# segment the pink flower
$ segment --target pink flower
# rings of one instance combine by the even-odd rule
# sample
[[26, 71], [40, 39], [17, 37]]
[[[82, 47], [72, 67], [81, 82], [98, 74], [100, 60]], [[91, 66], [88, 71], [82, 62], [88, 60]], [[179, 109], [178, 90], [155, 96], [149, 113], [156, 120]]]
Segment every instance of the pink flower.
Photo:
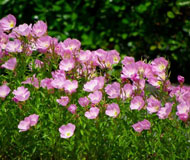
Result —
[[40, 85], [42, 88], [46, 88], [47, 86], [47, 89], [51, 89], [55, 88], [51, 85], [52, 79], [48, 78], [44, 78], [46, 79], [42, 79]]
[[15, 39], [20, 36], [15, 32], [13, 30], [12, 33], [11, 31], [8, 35], [9, 40], [10, 38]]
[[39, 115], [33, 114], [29, 116], [30, 120], [30, 126], [35, 126], [37, 124], [39, 117]]
[[131, 64], [135, 62], [134, 58], [132, 57], [125, 56], [123, 60], [122, 59], [122, 64], [125, 66]]
[[[179, 102], [182, 103], [185, 102], [188, 106], [190, 106], [190, 89], [186, 88], [187, 86], [185, 86], [183, 87], [186, 91], [178, 99]], [[185, 89], [186, 88], [186, 89]]]
[[166, 79], [166, 73], [164, 72], [159, 72], [155, 74], [159, 77], [156, 78], [161, 81], [167, 80]]
[[43, 51], [48, 49], [50, 47], [51, 41], [52, 38], [49, 36], [44, 36], [39, 38], [38, 37], [36, 44], [36, 45], [38, 49]]
[[153, 97], [148, 98], [147, 103], [148, 103], [147, 108], [148, 112], [151, 114], [156, 112], [160, 109], [161, 105], [161, 102], [152, 96]]
[[66, 75], [64, 70], [57, 70], [53, 72], [51, 72], [52, 76], [54, 79], [61, 78], [66, 79]]
[[[152, 66], [150, 64], [146, 64], [143, 66], [144, 70], [143, 68], [144, 73], [143, 73], [144, 77], [149, 78], [154, 76], [154, 74], [152, 70]], [[141, 69], [139, 67], [138, 65], [138, 69], [141, 74], [142, 71], [140, 71]]]
[[60, 134], [61, 138], [71, 138], [69, 137], [73, 136], [75, 129], [76, 128], [74, 124], [70, 123], [66, 124], [68, 125], [62, 125], [59, 129]]
[[99, 76], [101, 77], [95, 77], [94, 80], [97, 81], [98, 85], [96, 89], [98, 90], [102, 89], [104, 85], [105, 77]]
[[[0, 48], [0, 59], [2, 59], [2, 58], [4, 55], [4, 54], [1, 47]], [[1, 63], [1, 60], [0, 61]]]
[[110, 50], [109, 52], [108, 50], [108, 55], [110, 55], [110, 56], [113, 60], [112, 59], [113, 63], [114, 64], [115, 64], [119, 63], [120, 59], [119, 52], [118, 52], [115, 50]]
[[99, 112], [99, 108], [95, 107], [91, 107], [89, 111], [85, 112], [85, 117], [87, 117], [89, 119], [94, 119], [98, 116]]
[[34, 73], [33, 77], [29, 77], [27, 80], [22, 82], [22, 84], [32, 84], [35, 88], [39, 88], [39, 82], [37, 78], [36, 79], [35, 75]]
[[143, 98], [140, 96], [135, 96], [132, 100], [130, 106], [131, 110], [136, 110], [134, 109], [141, 110], [142, 109], [145, 103], [144, 102]]
[[35, 68], [43, 68], [41, 67], [45, 64], [43, 62], [38, 59], [36, 59], [34, 63], [35, 63]]
[[145, 79], [139, 79], [135, 80], [137, 81], [133, 80], [133, 86], [142, 90], [143, 91], [146, 83]]
[[155, 77], [149, 77], [148, 82], [148, 83], [157, 88], [159, 88], [162, 83], [162, 82]]
[[1, 49], [5, 49], [6, 45], [8, 41], [8, 37], [9, 39], [8, 35], [3, 32], [0, 31], [0, 47]]
[[157, 113], [157, 114], [159, 117], [159, 119], [166, 119], [170, 113], [171, 112], [173, 103], [169, 103], [169, 102], [165, 104], [165, 107], [160, 108], [160, 109]]
[[105, 63], [104, 60], [102, 60], [104, 61], [100, 63], [101, 68], [107, 68], [111, 69], [113, 64], [114, 64], [112, 55], [108, 54], [108, 52], [105, 54], [107, 55], [105, 59]]
[[144, 73], [146, 69], [147, 65], [147, 63], [146, 65], [143, 61], [140, 61], [136, 62], [138, 73], [144, 77]]
[[141, 125], [144, 130], [149, 130], [151, 126], [151, 124], [148, 120], [144, 119], [144, 120], [140, 122]]
[[67, 80], [65, 80], [64, 85], [64, 87], [65, 91], [71, 94], [71, 93], [76, 92], [76, 90], [78, 87], [78, 81], [74, 80], [73, 81]]
[[157, 73], [161, 72], [165, 72], [166, 69], [168, 65], [168, 62], [165, 58], [161, 57], [159, 58], [153, 59], [155, 60], [151, 62], [153, 72]]
[[185, 79], [184, 78], [184, 77], [180, 75], [179, 74], [177, 78], [179, 83], [182, 84], [183, 84]]
[[64, 54], [65, 52], [63, 48], [64, 45], [63, 42], [61, 42], [56, 45], [54, 51], [55, 49], [55, 53], [57, 53], [57, 54], [62, 56], [63, 58], [64, 56]]
[[5, 85], [0, 86], [0, 96], [1, 98], [5, 98], [10, 92], [11, 91], [9, 87], [8, 86], [4, 84]]
[[177, 106], [177, 110], [176, 115], [178, 115], [179, 119], [183, 121], [186, 121], [188, 118], [190, 109], [190, 105], [189, 107], [184, 101], [183, 103], [181, 103]]
[[18, 101], [25, 101], [29, 98], [30, 94], [30, 93], [27, 88], [24, 88], [24, 86], [20, 86], [22, 87], [18, 87], [16, 91], [15, 89], [13, 92], [14, 96], [15, 94], [14, 99], [16, 99]]
[[93, 51], [93, 55], [96, 57], [95, 60], [98, 65], [102, 68], [105, 68], [105, 63], [107, 55], [107, 51], [106, 51], [102, 49], [97, 49], [99, 50]]
[[64, 58], [66, 59], [64, 59], [60, 62], [59, 67], [60, 70], [69, 71], [73, 69], [75, 65], [75, 60], [71, 58], [69, 59]]
[[105, 111], [106, 115], [107, 115], [111, 117], [116, 118], [120, 112], [120, 108], [119, 108], [118, 104], [114, 103], [110, 104], [109, 104], [106, 109], [106, 113]]
[[28, 36], [30, 34], [32, 25], [27, 26], [29, 25], [25, 23], [21, 25], [20, 25], [14, 29], [15, 32], [20, 35], [24, 36]]
[[116, 50], [106, 51], [102, 49], [99, 49], [95, 51], [94, 50], [93, 55], [95, 55], [94, 60], [101, 68], [112, 68], [113, 63], [114, 64], [117, 64], [118, 63], [120, 59], [119, 54]]
[[132, 78], [136, 76], [138, 70], [137, 69], [137, 65], [134, 63], [130, 63], [132, 64], [129, 64], [123, 67], [122, 72], [124, 77], [128, 78]]
[[61, 77], [59, 78], [53, 79], [51, 82], [51, 86], [53, 86], [55, 88], [59, 89], [63, 89], [64, 88], [65, 80], [65, 79]]
[[68, 108], [68, 112], [69, 111], [73, 114], [77, 113], [76, 112], [77, 106], [75, 104], [71, 104]]
[[[54, 37], [52, 37], [51, 42], [51, 44], [54, 48], [57, 44], [58, 46], [58, 39]], [[52, 49], [51, 52], [52, 54]]]
[[182, 93], [180, 92], [184, 92], [184, 89], [179, 87], [179, 86], [176, 87], [172, 86], [171, 88], [170, 97], [172, 97], [176, 96], [178, 99], [180, 97]]
[[84, 85], [84, 89], [83, 90], [88, 92], [92, 92], [103, 88], [105, 79], [104, 77], [100, 76], [101, 77], [97, 77], [90, 81], [85, 84]]
[[10, 14], [0, 20], [0, 27], [3, 31], [7, 31], [15, 27], [16, 23], [16, 18], [12, 15]]
[[130, 98], [132, 94], [133, 91], [132, 86], [131, 84], [125, 84], [123, 88], [120, 90], [122, 91], [120, 96], [124, 101], [126, 98]]
[[27, 117], [22, 121], [20, 121], [19, 126], [18, 124], [19, 132], [23, 132], [29, 130], [30, 128], [30, 119], [31, 118]]
[[133, 129], [137, 132], [139, 132], [139, 133], [143, 131], [143, 127], [142, 127], [141, 123], [138, 122], [138, 123], [132, 125]]
[[92, 80], [90, 81], [85, 84], [84, 85], [84, 89], [83, 90], [87, 92], [92, 92], [97, 90], [99, 86], [98, 83], [98, 81], [96, 80]]
[[91, 51], [87, 50], [87, 51], [80, 50], [82, 51], [80, 51], [78, 57], [79, 55], [78, 59], [79, 57], [79, 61], [82, 63], [87, 63], [90, 59], [92, 54]]
[[[43, 62], [38, 59], [37, 58], [34, 62], [35, 66], [34, 64], [34, 68], [42, 68], [44, 64]], [[32, 70], [33, 64], [31, 62], [29, 65], [30, 70]]]
[[16, 39], [13, 41], [9, 41], [6, 46], [5, 50], [8, 52], [22, 52], [22, 48], [20, 40]]
[[181, 85], [176, 87], [172, 86], [170, 94], [171, 97], [174, 97], [175, 96], [177, 101], [180, 103], [186, 103], [189, 107], [190, 105], [190, 94], [189, 90], [190, 91], [186, 86], [181, 86]]
[[35, 23], [32, 29], [33, 33], [38, 37], [40, 37], [44, 35], [47, 31], [47, 24], [42, 21], [37, 21], [39, 22]]
[[61, 96], [61, 98], [56, 100], [59, 104], [63, 106], [67, 106], [67, 105], [69, 102], [69, 97], [67, 96]]
[[96, 104], [100, 102], [102, 98], [102, 92], [100, 91], [96, 91], [94, 92], [89, 94], [88, 98], [90, 98], [90, 101], [94, 104]]
[[28, 49], [27, 53], [28, 51], [27, 55], [31, 55], [33, 51], [37, 51], [38, 47], [37, 49], [36, 41], [35, 43], [33, 39], [28, 45]]
[[88, 106], [89, 102], [89, 99], [86, 97], [81, 97], [80, 99], [79, 97], [78, 103], [83, 107]]
[[64, 40], [63, 45], [63, 49], [66, 50], [72, 51], [79, 50], [81, 45], [80, 41], [79, 41], [76, 39], [66, 38], [68, 39]]
[[21, 120], [18, 126], [19, 130], [20, 128], [19, 132], [23, 132], [29, 130], [31, 126], [35, 126], [37, 124], [39, 117], [39, 115], [33, 114], [27, 117], [25, 117], [25, 118], [22, 122]]
[[95, 51], [92, 51], [91, 58], [89, 62], [88, 60], [88, 64], [93, 66], [94, 67], [100, 65], [99, 62], [99, 60], [96, 54], [95, 53], [94, 55]]
[[141, 132], [144, 130], [149, 130], [151, 126], [151, 124], [148, 120], [144, 119], [143, 121], [139, 121], [138, 123], [132, 125], [132, 126], [135, 131], [140, 133]]
[[120, 95], [120, 84], [117, 82], [112, 83], [114, 84], [109, 84], [105, 87], [105, 91], [109, 96], [107, 97], [113, 99], [119, 97]]

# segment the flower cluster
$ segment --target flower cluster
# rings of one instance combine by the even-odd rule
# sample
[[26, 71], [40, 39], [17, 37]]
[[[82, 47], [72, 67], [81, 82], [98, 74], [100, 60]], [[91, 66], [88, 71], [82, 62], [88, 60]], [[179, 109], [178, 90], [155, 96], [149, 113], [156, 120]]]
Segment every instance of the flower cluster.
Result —
[[[121, 63], [121, 70], [120, 77], [115, 78], [109, 71], [114, 70], [114, 66], [120, 62], [120, 54], [115, 50], [108, 51], [101, 49], [92, 51], [88, 50], [82, 50], [80, 40], [69, 38], [60, 43], [57, 39], [48, 35], [47, 30], [47, 24], [42, 21], [37, 21], [34, 25], [22, 24], [16, 27], [16, 18], [12, 15], [8, 15], [0, 20], [0, 68], [13, 73], [17, 76], [17, 68], [20, 63], [25, 63], [31, 75], [17, 84], [25, 85], [13, 90], [13, 100], [18, 103], [28, 100], [30, 96], [30, 92], [26, 86], [35, 87], [35, 92], [41, 89], [50, 94], [59, 93], [55, 95], [55, 102], [57, 102], [57, 106], [64, 106], [67, 110], [68, 114], [74, 114], [76, 121], [78, 117], [83, 116], [87, 119], [97, 119], [100, 114], [105, 114], [110, 117], [115, 118], [122, 118], [121, 107], [129, 108], [133, 113], [133, 110], [144, 111], [148, 114], [156, 114], [159, 119], [165, 119], [172, 115], [172, 110], [183, 121], [189, 120], [190, 104], [190, 88], [184, 86], [184, 77], [178, 75], [178, 80], [180, 85], [176, 87], [171, 85], [168, 75], [168, 61], [162, 57], [155, 58], [150, 64], [143, 60], [135, 62], [134, 57], [125, 56]], [[32, 126], [36, 124], [39, 116], [34, 114], [21, 121], [18, 126], [21, 132], [26, 131]], [[73, 135], [76, 128], [74, 124], [69, 123], [58, 128], [62, 138], [68, 138]], [[135, 124], [131, 124], [135, 131], [140, 132], [144, 130], [149, 130], [151, 125], [146, 119]], [[0, 97], [4, 100], [11, 90], [5, 82], [0, 88]], [[35, 52], [39, 54], [38, 58], [28, 62], [22, 61], [17, 58], [21, 56], [28, 57], [32, 57]], [[162, 97], [147, 91], [147, 86], [151, 86], [156, 92], [166, 95]], [[43, 73], [39, 74], [40, 70], [48, 72], [48, 74]]]
[[31, 126], [35, 126], [37, 124], [39, 116], [35, 114], [33, 114], [29, 116], [24, 118], [24, 120], [20, 121], [19, 126], [18, 124], [19, 132], [23, 132], [29, 130]]
[[132, 125], [132, 126], [136, 132], [142, 132], [144, 130], [149, 130], [151, 126], [151, 124], [148, 120], [144, 119], [143, 121], [139, 121], [138, 123]]

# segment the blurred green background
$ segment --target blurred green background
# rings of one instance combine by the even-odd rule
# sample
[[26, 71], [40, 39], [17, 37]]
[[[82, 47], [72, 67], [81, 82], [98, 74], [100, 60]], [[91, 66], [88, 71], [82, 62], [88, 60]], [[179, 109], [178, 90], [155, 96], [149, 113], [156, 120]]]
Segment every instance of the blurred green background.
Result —
[[1, 18], [10, 13], [14, 15], [17, 19], [17, 24], [28, 23], [34, 23], [38, 20], [43, 20], [47, 22], [48, 26], [49, 35], [56, 37], [60, 40], [63, 40], [69, 37], [79, 39], [82, 43], [82, 49], [95, 49], [102, 48], [106, 50], [115, 49], [119, 51], [121, 55], [134, 56], [138, 60], [146, 58], [150, 60], [158, 56], [163, 56], [170, 60], [171, 64], [171, 82], [176, 83], [177, 75], [180, 74], [186, 77], [186, 83], [190, 84], [190, 78], [189, 74], [190, 66], [190, 0], [144, 0], [140, 1], [136, 0], [56, 0], [0, 0], [0, 16]]

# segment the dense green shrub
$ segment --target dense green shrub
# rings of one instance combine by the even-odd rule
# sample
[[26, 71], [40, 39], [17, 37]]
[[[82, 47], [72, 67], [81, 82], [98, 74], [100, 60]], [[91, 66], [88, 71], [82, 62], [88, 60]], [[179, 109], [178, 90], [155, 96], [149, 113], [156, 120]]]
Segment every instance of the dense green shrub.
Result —
[[44, 20], [48, 23], [49, 34], [53, 36], [59, 36], [58, 38], [63, 41], [67, 37], [71, 37], [76, 38], [82, 41], [84, 47], [91, 49], [99, 48], [108, 49], [117, 49], [121, 54], [135, 56], [137, 60], [143, 57], [152, 59], [159, 55], [167, 57], [172, 63], [172, 81], [174, 82], [178, 73], [180, 73], [186, 77], [186, 82], [190, 82], [190, 79], [188, 75], [188, 68], [190, 68], [190, 64], [188, 62], [190, 59], [189, 39], [190, 33], [190, 2], [186, 0], [150, 0], [138, 1], [132, 0], [128, 1], [118, 0], [107, 0], [103, 1], [97, 0], [75, 0], [71, 1], [67, 0], [56, 0], [58, 1], [51, 0], [47, 1], [41, 0], [34, 0], [30, 1], [22, 0], [1, 0], [0, 5], [0, 18], [10, 13], [14, 14], [18, 19], [19, 23], [33, 23], [39, 19]]

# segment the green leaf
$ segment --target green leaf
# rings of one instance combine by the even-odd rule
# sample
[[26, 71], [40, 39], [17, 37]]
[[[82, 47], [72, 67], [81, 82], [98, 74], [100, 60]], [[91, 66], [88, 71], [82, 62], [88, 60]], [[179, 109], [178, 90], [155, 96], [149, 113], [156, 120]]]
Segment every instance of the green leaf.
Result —
[[122, 35], [122, 39], [126, 39], [128, 35], [126, 34], [128, 33], [123, 33]]
[[181, 7], [182, 6], [190, 6], [190, 1], [189, 0], [186, 0], [182, 1], [180, 3], [180, 1], [176, 3], [176, 5]]
[[173, 12], [172, 11], [168, 11], [167, 14], [168, 17], [172, 19], [176, 17], [175, 16]]
[[71, 12], [72, 10], [71, 6], [67, 3], [65, 3], [65, 12]]
[[129, 22], [130, 21], [126, 18], [123, 18], [122, 21], [123, 24], [128, 24]]
[[112, 38], [111, 36], [109, 39], [110, 42], [113, 42], [114, 40], [113, 36]]
[[120, 6], [115, 6], [117, 5], [113, 6], [114, 11], [117, 12], [120, 10]]
[[52, 10], [55, 11], [60, 11], [61, 9], [61, 7], [56, 5], [54, 5]]
[[0, 5], [4, 5], [10, 1], [11, 0], [2, 0], [1, 2], [0, 0]]
[[150, 47], [151, 52], [152, 51], [156, 49], [158, 47], [154, 45], [153, 45], [151, 46]]
[[147, 11], [148, 8], [151, 4], [151, 2], [148, 2], [144, 4], [139, 4], [141, 5], [137, 6], [136, 10], [138, 11], [136, 12], [143, 13], [146, 11]]
[[178, 59], [177, 55], [174, 53], [172, 53], [172, 58], [177, 61]]
[[78, 17], [76, 13], [73, 13], [72, 15], [72, 19], [73, 21], [77, 19], [77, 17]]

